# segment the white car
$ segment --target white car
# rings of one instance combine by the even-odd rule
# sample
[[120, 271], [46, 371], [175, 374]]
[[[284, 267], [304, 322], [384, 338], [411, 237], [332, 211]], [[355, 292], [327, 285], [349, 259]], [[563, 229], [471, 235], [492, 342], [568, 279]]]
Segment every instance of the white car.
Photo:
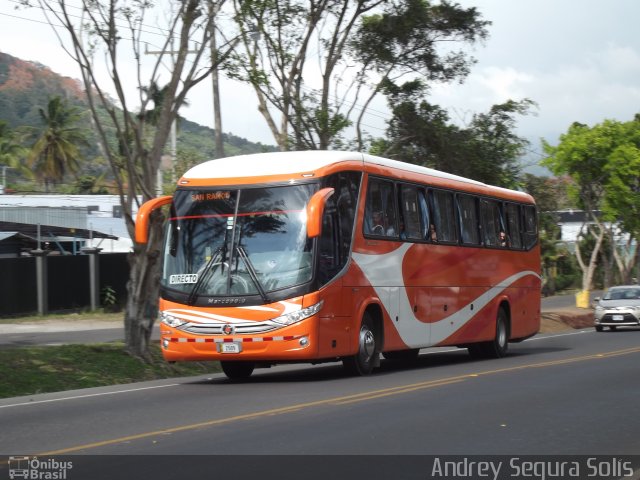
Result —
[[640, 285], [630, 285], [628, 286], [618, 286], [610, 288], [601, 299], [596, 299], [598, 302], [595, 308], [595, 327], [596, 331], [601, 332], [606, 325], [610, 330], [614, 330], [619, 326], [640, 326]]

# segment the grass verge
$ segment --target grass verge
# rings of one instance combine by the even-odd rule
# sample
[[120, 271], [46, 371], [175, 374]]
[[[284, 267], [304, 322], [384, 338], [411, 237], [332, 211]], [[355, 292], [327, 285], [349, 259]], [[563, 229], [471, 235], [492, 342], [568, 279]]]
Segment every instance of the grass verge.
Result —
[[124, 352], [122, 343], [107, 343], [103, 344], [26, 347], [0, 349], [0, 398], [4, 398], [34, 394], [110, 385], [219, 372], [219, 362], [181, 362], [173, 364], [166, 363], [162, 358], [159, 345], [150, 346], [153, 362], [145, 362], [130, 356]]

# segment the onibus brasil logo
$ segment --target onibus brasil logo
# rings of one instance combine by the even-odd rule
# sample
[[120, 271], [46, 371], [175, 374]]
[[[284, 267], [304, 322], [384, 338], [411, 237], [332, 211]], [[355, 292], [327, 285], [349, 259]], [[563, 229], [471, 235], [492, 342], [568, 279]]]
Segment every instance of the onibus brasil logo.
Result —
[[60, 461], [52, 458], [42, 459], [38, 459], [38, 457], [22, 456], [10, 456], [8, 462], [9, 476], [10, 480], [17, 479], [44, 480], [67, 480], [67, 472], [73, 468], [72, 462], [68, 461]]

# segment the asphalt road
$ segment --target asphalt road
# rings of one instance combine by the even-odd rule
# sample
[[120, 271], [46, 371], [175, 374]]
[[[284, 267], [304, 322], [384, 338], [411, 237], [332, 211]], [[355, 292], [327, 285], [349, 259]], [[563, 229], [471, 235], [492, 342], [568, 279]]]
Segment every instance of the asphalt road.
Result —
[[[124, 328], [119, 321], [116, 326], [111, 321], [103, 325], [79, 321], [75, 324], [71, 321], [63, 324], [49, 325], [37, 322], [29, 324], [0, 324], [0, 348], [41, 345], [81, 344], [114, 342], [124, 340]], [[152, 339], [159, 340], [159, 331], [156, 326], [152, 335]]]
[[[596, 333], [592, 328], [558, 335], [541, 335], [511, 347], [509, 356], [498, 360], [472, 361], [464, 350], [434, 349], [425, 350], [416, 362], [408, 365], [384, 361], [372, 376], [360, 378], [345, 377], [339, 365], [291, 366], [256, 371], [247, 383], [232, 384], [221, 375], [154, 382], [0, 400], [0, 455], [125, 455], [218, 455], [222, 466], [236, 455], [276, 455], [299, 467], [301, 455], [631, 455], [640, 452], [640, 418], [636, 413], [640, 392], [640, 330]], [[166, 475], [165, 457], [90, 457], [86, 459], [117, 458], [129, 472], [148, 472], [159, 467]], [[100, 467], [100, 472], [114, 475], [113, 470]], [[311, 459], [306, 468], [317, 465], [317, 459]], [[396, 461], [412, 461], [411, 456]]]

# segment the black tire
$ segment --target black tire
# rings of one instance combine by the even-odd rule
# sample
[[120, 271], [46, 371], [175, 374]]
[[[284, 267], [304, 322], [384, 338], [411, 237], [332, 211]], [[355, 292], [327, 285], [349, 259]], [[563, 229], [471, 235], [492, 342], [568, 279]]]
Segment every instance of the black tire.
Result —
[[504, 308], [499, 308], [496, 320], [496, 331], [494, 339], [487, 342], [483, 342], [471, 345], [468, 347], [469, 353], [473, 358], [481, 358], [485, 359], [490, 358], [501, 358], [506, 356], [508, 350], [509, 328], [508, 316]]
[[374, 323], [369, 314], [365, 312], [361, 325], [358, 338], [358, 352], [353, 356], [347, 357], [343, 359], [343, 365], [348, 374], [356, 376], [362, 376], [369, 375], [377, 365], [379, 361], [379, 348]]
[[596, 333], [597, 332], [602, 332], [603, 330], [603, 326], [597, 325], [599, 326], [595, 326]]
[[245, 380], [251, 376], [255, 367], [255, 362], [235, 361], [221, 361], [220, 363], [223, 371], [228, 378], [233, 381]]

